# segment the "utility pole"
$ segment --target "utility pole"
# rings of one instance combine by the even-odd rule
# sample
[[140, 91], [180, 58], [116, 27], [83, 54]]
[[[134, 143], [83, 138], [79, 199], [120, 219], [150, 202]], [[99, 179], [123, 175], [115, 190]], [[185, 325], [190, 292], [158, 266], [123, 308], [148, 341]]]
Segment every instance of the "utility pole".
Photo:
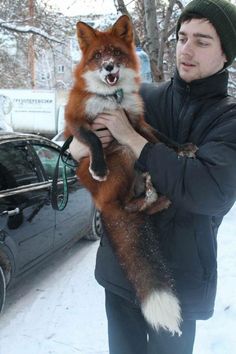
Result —
[[[33, 89], [35, 86], [35, 64], [34, 45], [34, 36], [35, 35], [31, 34], [29, 39], [28, 48], [28, 64], [29, 70], [31, 77], [31, 85]], [[35, 7], [34, 0], [28, 0], [29, 10], [29, 17], [30, 17], [29, 21], [29, 25], [34, 25], [34, 21]]]

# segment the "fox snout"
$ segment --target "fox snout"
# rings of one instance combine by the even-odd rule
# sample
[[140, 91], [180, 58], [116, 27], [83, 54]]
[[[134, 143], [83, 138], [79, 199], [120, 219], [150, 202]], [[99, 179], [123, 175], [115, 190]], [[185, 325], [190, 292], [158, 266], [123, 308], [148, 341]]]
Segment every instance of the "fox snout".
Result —
[[106, 71], [111, 72], [114, 68], [114, 63], [112, 62], [107, 62], [109, 63], [105, 63], [103, 66]]
[[119, 79], [119, 66], [112, 60], [108, 60], [110, 61], [104, 61], [102, 65], [102, 68], [100, 72], [100, 76], [103, 82], [104, 81], [107, 85], [111, 86], [113, 86], [117, 83]]

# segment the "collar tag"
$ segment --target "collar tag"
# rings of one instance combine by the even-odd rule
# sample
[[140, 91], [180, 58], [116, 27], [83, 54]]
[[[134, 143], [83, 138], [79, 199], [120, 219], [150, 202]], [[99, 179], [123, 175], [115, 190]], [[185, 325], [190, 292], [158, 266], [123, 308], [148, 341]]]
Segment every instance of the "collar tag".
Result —
[[118, 104], [120, 104], [122, 102], [124, 94], [123, 93], [123, 89], [119, 89], [115, 91], [114, 96]]

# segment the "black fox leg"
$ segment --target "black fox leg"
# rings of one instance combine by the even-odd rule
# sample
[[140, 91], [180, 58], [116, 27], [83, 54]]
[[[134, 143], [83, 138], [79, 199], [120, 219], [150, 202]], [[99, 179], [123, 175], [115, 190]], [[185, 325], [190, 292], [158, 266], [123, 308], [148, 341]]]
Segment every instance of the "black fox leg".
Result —
[[153, 133], [158, 140], [166, 145], [170, 148], [174, 149], [176, 151], [178, 155], [184, 157], [195, 158], [195, 154], [198, 149], [197, 146], [191, 143], [180, 144], [167, 137], [163, 134], [159, 132], [156, 130], [155, 129]]
[[139, 133], [142, 135], [150, 142], [154, 143], [159, 142], [163, 143], [170, 148], [176, 151], [179, 156], [194, 158], [195, 156], [196, 151], [198, 150], [197, 146], [191, 143], [180, 144], [173, 140], [169, 138], [165, 135], [147, 124], [145, 124], [138, 128]]
[[89, 170], [92, 176], [95, 180], [101, 181], [106, 180], [107, 175], [108, 171], [104, 156], [103, 148], [100, 140], [93, 131], [90, 130], [83, 127], [82, 126], [79, 130], [79, 140], [89, 147], [91, 155], [90, 158], [90, 165]]

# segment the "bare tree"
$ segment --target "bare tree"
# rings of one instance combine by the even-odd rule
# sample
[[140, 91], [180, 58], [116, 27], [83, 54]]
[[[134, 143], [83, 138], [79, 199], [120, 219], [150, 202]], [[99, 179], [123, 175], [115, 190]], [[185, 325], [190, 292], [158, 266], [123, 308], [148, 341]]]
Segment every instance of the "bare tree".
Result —
[[55, 37], [48, 34], [48, 33], [41, 29], [33, 26], [34, 25], [19, 25], [16, 23], [10, 23], [5, 21], [0, 18], [0, 27], [10, 31], [13, 32], [23, 33], [27, 34], [32, 34], [40, 36], [44, 38], [53, 42], [59, 43], [63, 43], [62, 40], [59, 40]]
[[175, 30], [177, 18], [183, 5], [181, 1], [177, 0], [169, 0], [168, 2], [161, 0], [135, 0], [135, 20], [134, 22], [137, 29], [142, 47], [147, 53], [150, 59], [153, 81], [164, 81], [166, 72], [173, 70], [175, 57], [174, 52], [174, 46], [175, 42], [173, 34]]
[[165, 14], [164, 21], [163, 29], [160, 36], [159, 47], [159, 53], [157, 61], [157, 66], [160, 73], [160, 80], [161, 82], [164, 78], [163, 65], [164, 57], [164, 53], [167, 39], [168, 39], [169, 32], [168, 34], [168, 28], [171, 18], [173, 11], [174, 6], [176, 2], [176, 0], [170, 0]]
[[159, 45], [159, 32], [157, 28], [157, 23], [156, 4], [155, 0], [144, 0], [145, 23], [146, 31], [146, 47], [149, 55], [152, 74], [154, 81], [159, 81], [163, 80], [163, 76], [161, 72], [158, 67]]
[[[17, 87], [26, 88], [33, 87], [39, 82], [35, 77], [35, 64], [38, 60], [38, 58], [42, 58], [42, 51], [51, 53], [51, 59], [55, 58], [55, 54], [59, 45], [64, 45], [68, 36], [74, 32], [75, 24], [75, 19], [70, 20], [63, 15], [49, 11], [46, 4], [41, 0], [0, 0], [0, 61], [1, 87], [6, 88]], [[52, 75], [49, 75], [51, 80], [55, 79], [54, 71], [52, 67], [50, 68]], [[50, 87], [57, 83], [52, 82]]]

